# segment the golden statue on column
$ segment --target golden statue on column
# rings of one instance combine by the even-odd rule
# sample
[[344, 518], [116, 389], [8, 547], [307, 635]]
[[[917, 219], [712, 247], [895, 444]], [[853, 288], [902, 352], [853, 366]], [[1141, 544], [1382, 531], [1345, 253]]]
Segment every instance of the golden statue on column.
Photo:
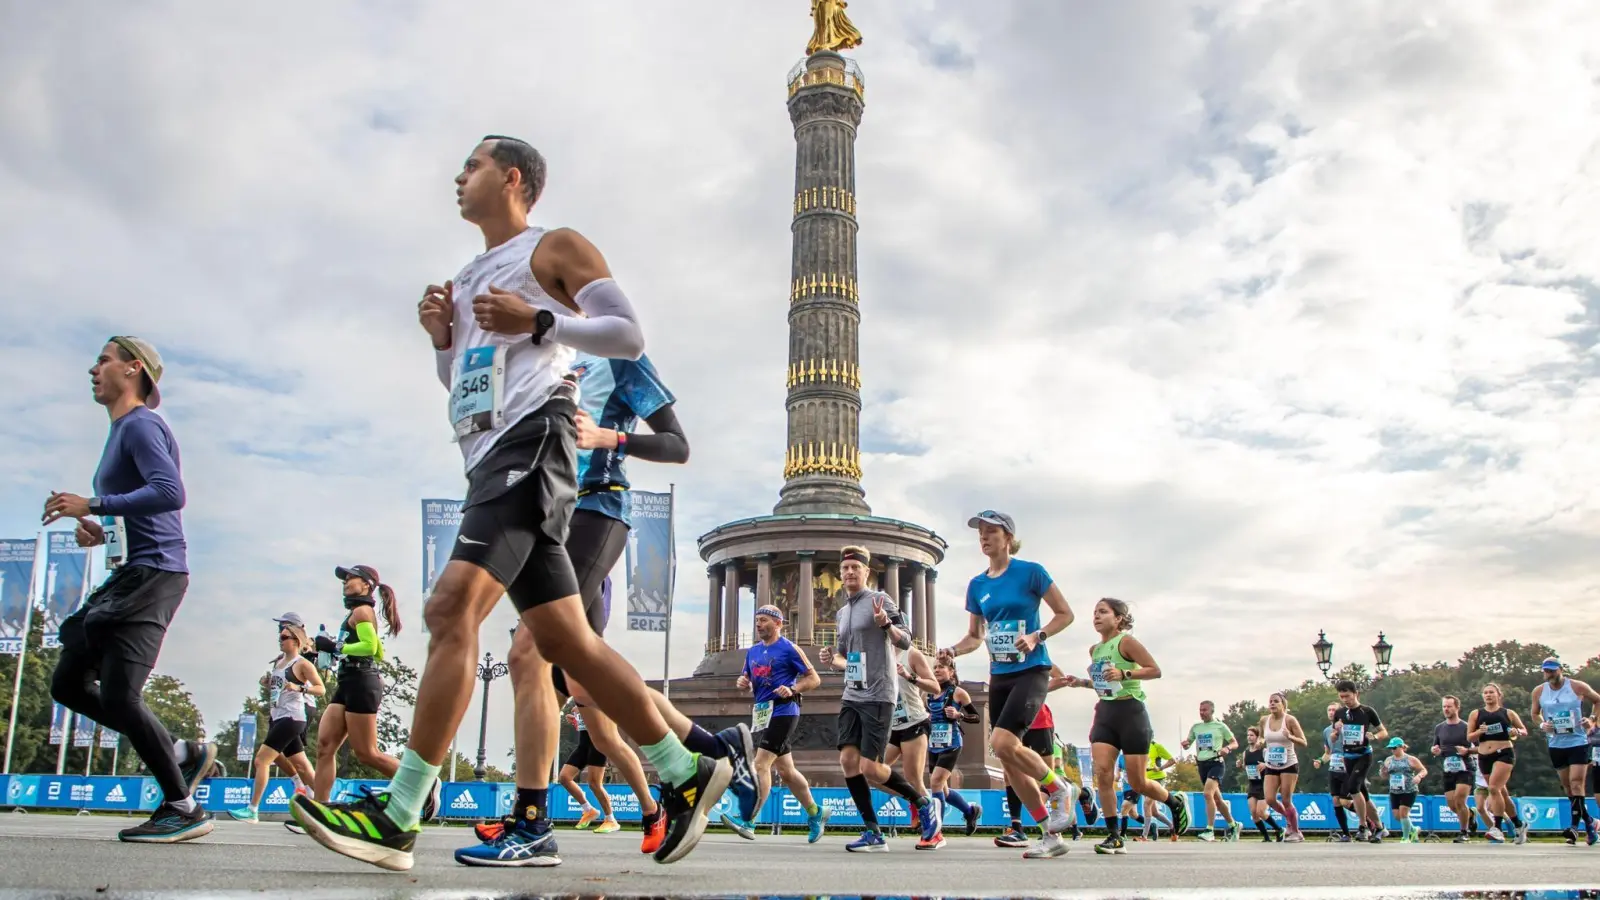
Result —
[[862, 42], [862, 35], [850, 21], [845, 12], [847, 0], [812, 0], [811, 10], [814, 21], [814, 31], [806, 49], [808, 56], [824, 50], [833, 51], [858, 47]]

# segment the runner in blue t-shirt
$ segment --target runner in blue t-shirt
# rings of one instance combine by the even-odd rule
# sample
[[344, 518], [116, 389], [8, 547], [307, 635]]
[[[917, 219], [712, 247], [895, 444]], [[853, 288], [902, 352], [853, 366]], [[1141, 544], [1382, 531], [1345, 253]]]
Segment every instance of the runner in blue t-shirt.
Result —
[[[758, 788], [754, 809], [759, 809], [770, 791], [772, 769], [776, 766], [780, 776], [808, 816], [808, 841], [814, 843], [822, 837], [828, 814], [814, 802], [807, 780], [793, 764], [791, 741], [800, 718], [800, 695], [821, 685], [821, 679], [802, 650], [781, 634], [784, 615], [777, 606], [768, 605], [757, 608], [754, 618], [756, 641], [747, 651], [745, 664], [737, 683], [740, 688], [752, 691], [753, 703], [751, 728], [756, 747], [755, 766]], [[725, 813], [722, 821], [744, 838], [754, 840], [753, 824], [741, 814]]]
[[[979, 531], [980, 548], [989, 561], [988, 569], [971, 580], [967, 589], [968, 632], [947, 654], [957, 657], [986, 645], [991, 659], [990, 696], [991, 746], [1004, 768], [1009, 782], [1045, 832], [1042, 843], [1025, 852], [1027, 858], [1058, 856], [1068, 852], [1058, 833], [1071, 829], [1075, 816], [1070, 801], [1057, 802], [1056, 794], [1067, 797], [1064, 782], [1057, 777], [1046, 760], [1024, 743], [1022, 736], [1031, 727], [1049, 692], [1051, 660], [1043, 642], [1072, 624], [1073, 615], [1062, 593], [1041, 564], [1013, 558], [1020, 547], [1012, 517], [989, 509], [969, 519], [968, 526]], [[1047, 606], [1054, 616], [1041, 624], [1041, 607]]]

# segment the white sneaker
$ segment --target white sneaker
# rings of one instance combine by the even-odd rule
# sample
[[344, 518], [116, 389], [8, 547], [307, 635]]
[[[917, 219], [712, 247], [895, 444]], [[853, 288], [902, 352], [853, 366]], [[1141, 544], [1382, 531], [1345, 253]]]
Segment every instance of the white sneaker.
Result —
[[1049, 812], [1046, 825], [1046, 831], [1052, 834], [1056, 834], [1070, 830], [1074, 822], [1073, 810], [1076, 806], [1059, 802], [1066, 799], [1066, 790], [1061, 790], [1046, 796]]
[[1022, 856], [1026, 859], [1052, 858], [1066, 855], [1070, 849], [1058, 833], [1046, 833], [1042, 839], [1029, 847]]
[[1525, 820], [1522, 825], [1516, 828], [1516, 834], [1515, 843], [1519, 845], [1527, 844], [1529, 831], [1531, 830], [1531, 823]]

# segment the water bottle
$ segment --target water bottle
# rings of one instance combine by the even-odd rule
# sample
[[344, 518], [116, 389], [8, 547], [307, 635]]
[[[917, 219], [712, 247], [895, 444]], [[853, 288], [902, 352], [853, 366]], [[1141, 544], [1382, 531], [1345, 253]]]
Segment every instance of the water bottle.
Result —
[[[319, 650], [317, 656], [317, 669], [325, 671], [331, 668], [332, 662], [331, 654], [326, 651]], [[328, 635], [325, 624], [319, 626], [318, 638], [324, 638]]]

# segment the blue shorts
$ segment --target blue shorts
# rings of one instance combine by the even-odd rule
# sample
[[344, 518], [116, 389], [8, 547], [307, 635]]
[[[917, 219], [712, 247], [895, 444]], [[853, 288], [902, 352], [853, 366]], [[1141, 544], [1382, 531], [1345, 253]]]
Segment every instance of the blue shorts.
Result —
[[1224, 774], [1224, 766], [1221, 758], [1197, 761], [1198, 776], [1203, 786], [1206, 781], [1214, 780], [1220, 783]]

